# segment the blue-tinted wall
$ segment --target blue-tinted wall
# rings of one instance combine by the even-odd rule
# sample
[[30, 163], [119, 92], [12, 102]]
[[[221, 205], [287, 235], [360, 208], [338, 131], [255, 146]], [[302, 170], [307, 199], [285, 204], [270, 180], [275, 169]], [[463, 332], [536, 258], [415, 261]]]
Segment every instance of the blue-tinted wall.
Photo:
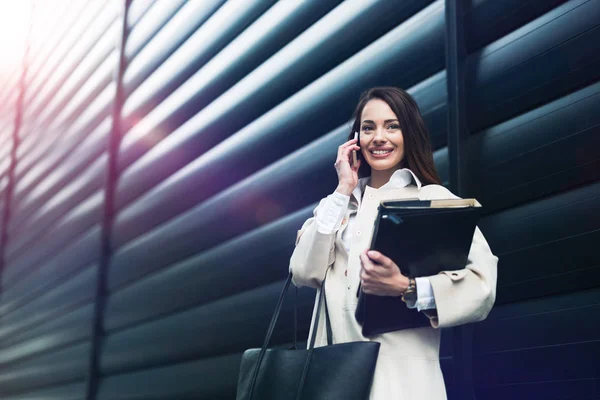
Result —
[[[77, 400], [91, 390], [98, 399], [234, 399], [240, 356], [246, 348], [260, 346], [288, 265], [296, 232], [320, 198], [335, 190], [335, 150], [348, 134], [350, 116], [361, 92], [372, 85], [398, 85], [414, 95], [430, 128], [438, 170], [447, 182], [448, 173], [444, 1], [412, 0], [287, 1], [249, 0], [133, 0], [126, 8], [120, 1], [70, 1], [58, 23], [48, 28], [40, 45], [28, 49], [23, 70], [15, 74], [12, 84], [0, 88], [0, 225], [3, 233], [0, 290], [0, 398]], [[497, 304], [487, 320], [474, 326], [473, 384], [477, 399], [594, 399], [600, 397], [600, 255], [594, 251], [600, 237], [600, 0], [463, 0], [467, 51], [468, 195], [477, 197], [487, 210], [480, 227], [500, 260]], [[442, 365], [452, 399], [454, 369], [450, 330], [443, 335]], [[306, 336], [314, 293], [300, 289], [300, 336]], [[293, 329], [290, 302], [272, 345], [290, 343]]]

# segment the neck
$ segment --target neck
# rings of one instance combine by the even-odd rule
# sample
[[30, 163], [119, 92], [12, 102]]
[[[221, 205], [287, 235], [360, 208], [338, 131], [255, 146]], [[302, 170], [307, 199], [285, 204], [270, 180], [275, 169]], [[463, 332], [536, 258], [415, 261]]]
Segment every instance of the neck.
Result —
[[373, 170], [372, 168], [369, 184], [372, 188], [378, 189], [384, 185], [388, 182], [395, 171], [399, 169], [399, 167], [394, 168], [387, 170], [381, 171]]

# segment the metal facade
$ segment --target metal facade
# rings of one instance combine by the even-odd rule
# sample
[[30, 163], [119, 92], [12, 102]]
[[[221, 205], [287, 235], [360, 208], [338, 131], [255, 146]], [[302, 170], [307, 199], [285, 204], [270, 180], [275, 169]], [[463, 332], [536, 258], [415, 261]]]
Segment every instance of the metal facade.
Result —
[[[438, 169], [447, 186], [459, 159], [449, 162], [447, 143], [458, 146], [465, 162], [458, 172], [465, 179], [462, 194], [477, 197], [487, 209], [480, 226], [500, 260], [497, 304], [487, 320], [470, 327], [469, 375], [458, 380], [451, 330], [444, 333], [441, 356], [450, 399], [459, 398], [456, 383], [469, 385], [476, 399], [592, 399], [600, 397], [600, 254], [594, 252], [600, 238], [600, 0], [462, 0], [455, 21], [464, 32], [463, 57], [455, 60], [466, 76], [461, 95], [447, 93], [445, 4], [444, 0], [322, 0], [316, 1], [202, 0], [58, 1], [62, 19], [45, 27], [43, 44], [29, 47], [22, 67], [0, 91], [0, 398], [5, 400], [234, 399], [241, 352], [261, 344], [287, 269], [297, 230], [321, 198], [335, 189], [335, 150], [348, 134], [350, 117], [361, 92], [374, 85], [398, 85], [414, 95], [430, 128]], [[448, 98], [453, 106], [459, 98], [466, 140], [448, 140]], [[300, 337], [306, 336], [315, 292], [303, 288], [300, 292]], [[275, 345], [287, 345], [293, 338], [291, 302], [275, 336]]]

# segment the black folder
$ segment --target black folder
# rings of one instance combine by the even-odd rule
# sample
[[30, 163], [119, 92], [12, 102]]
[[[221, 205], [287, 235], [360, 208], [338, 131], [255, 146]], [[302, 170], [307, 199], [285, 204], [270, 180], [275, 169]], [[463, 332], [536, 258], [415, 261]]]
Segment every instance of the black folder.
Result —
[[[370, 249], [378, 251], [390, 258], [397, 264], [403, 275], [412, 278], [436, 275], [442, 271], [451, 271], [465, 268], [476, 225], [481, 216], [482, 206], [474, 199], [453, 199], [424, 201], [417, 200], [399, 201], [387, 201], [380, 204], [375, 224]], [[359, 298], [355, 317], [362, 326], [362, 335], [367, 336], [405, 329], [422, 327], [430, 325], [428, 317], [415, 309], [409, 309], [400, 297], [393, 297], [368, 295], [359, 289], [357, 294]]]

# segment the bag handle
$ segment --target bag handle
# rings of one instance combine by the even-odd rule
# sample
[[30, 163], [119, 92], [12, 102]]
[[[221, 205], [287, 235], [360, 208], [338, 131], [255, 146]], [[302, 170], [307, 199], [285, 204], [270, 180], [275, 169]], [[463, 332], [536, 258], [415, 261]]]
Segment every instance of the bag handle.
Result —
[[330, 347], [332, 344], [332, 333], [326, 298], [325, 287], [325, 282], [328, 269], [327, 271], [320, 290], [315, 320], [308, 350], [302, 374], [296, 396], [296, 400], [301, 400], [306, 379], [307, 374], [314, 350], [314, 344], [315, 342], [319, 324], [321, 303], [325, 303], [326, 328], [327, 342]]
[[[281, 293], [268, 329], [266, 337], [257, 360], [249, 390], [250, 393], [249, 398], [251, 400], [253, 395], [253, 391], [263, 359], [278, 319], [285, 296], [292, 280], [292, 273], [290, 272]], [[312, 333], [310, 341], [309, 350], [313, 350], [320, 314], [320, 308], [325, 296], [324, 289], [326, 276], [328, 271], [327, 271], [320, 290], [316, 315]], [[327, 337], [328, 346], [332, 344], [332, 332], [327, 305], [325, 300], [326, 325]], [[295, 308], [295, 317], [294, 328], [297, 329], [297, 314]], [[296, 291], [296, 307], [297, 305], [297, 289]], [[295, 332], [294, 340], [296, 341], [296, 333]], [[296, 342], [293, 345], [296, 346]]]

